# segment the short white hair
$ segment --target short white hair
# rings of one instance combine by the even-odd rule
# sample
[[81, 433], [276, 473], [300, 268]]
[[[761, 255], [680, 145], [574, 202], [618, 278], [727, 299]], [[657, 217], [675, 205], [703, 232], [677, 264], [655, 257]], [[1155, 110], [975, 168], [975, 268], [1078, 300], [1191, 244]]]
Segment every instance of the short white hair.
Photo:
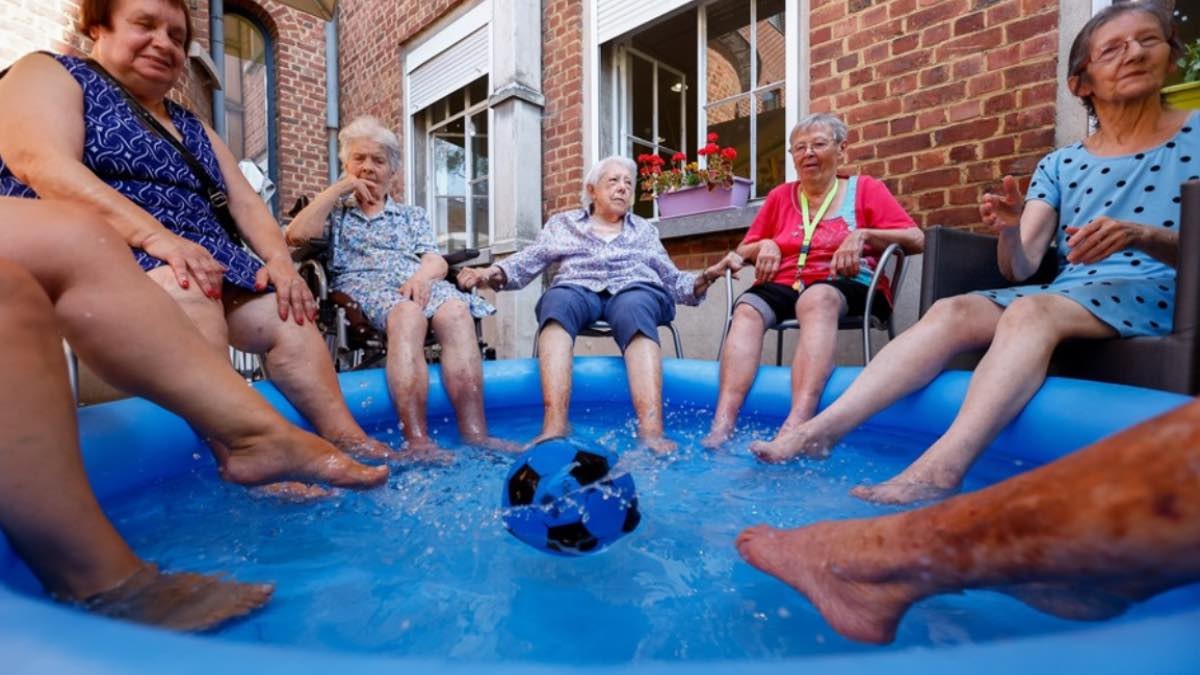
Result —
[[338, 133], [339, 149], [339, 160], [344, 166], [349, 156], [350, 148], [354, 142], [361, 140], [368, 140], [379, 144], [384, 148], [389, 168], [394, 172], [399, 170], [402, 155], [400, 143], [396, 134], [385, 126], [378, 118], [368, 115], [364, 115], [353, 120]]
[[828, 128], [832, 135], [834, 144], [840, 144], [848, 138], [848, 127], [838, 116], [828, 113], [815, 113], [800, 117], [788, 136], [789, 147], [795, 135], [812, 127], [821, 126]]
[[632, 181], [637, 182], [637, 165], [629, 158], [619, 155], [612, 155], [600, 160], [592, 166], [585, 176], [581, 192], [581, 201], [585, 209], [590, 209], [594, 201], [587, 188], [596, 185], [602, 177], [607, 167], [611, 164], [615, 164], [628, 173]]

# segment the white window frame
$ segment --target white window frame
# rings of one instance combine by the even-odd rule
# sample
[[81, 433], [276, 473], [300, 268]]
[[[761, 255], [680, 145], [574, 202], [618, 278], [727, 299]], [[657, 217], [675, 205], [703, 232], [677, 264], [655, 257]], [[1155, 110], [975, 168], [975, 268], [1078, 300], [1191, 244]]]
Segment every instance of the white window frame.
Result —
[[[426, 162], [425, 167], [427, 176], [425, 198], [431, 221], [436, 225], [438, 221], [436, 183], [436, 154], [433, 150], [433, 139], [436, 132], [457, 120], [463, 119], [464, 137], [464, 165], [466, 173], [465, 220], [467, 248], [479, 248], [476, 233], [473, 186], [482, 180], [488, 180], [488, 220], [487, 227], [489, 248], [494, 236], [493, 223], [491, 167], [493, 154], [492, 129], [494, 124], [493, 112], [488, 106], [487, 98], [478, 102], [468, 101], [463, 110], [450, 116], [434, 125], [427, 125], [425, 130], [426, 140]], [[469, 140], [474, 136], [473, 117], [486, 110], [488, 118], [488, 152], [489, 172], [484, 179], [470, 177], [474, 167], [474, 144]], [[429, 109], [425, 108], [416, 114], [429, 114]], [[462, 92], [462, 88], [450, 93]], [[434, 236], [441, 236], [439, 230]], [[490, 92], [490, 77], [488, 88]]]
[[[607, 114], [601, 109], [600, 88], [600, 43], [597, 36], [596, 0], [585, 2], [584, 30], [585, 42], [584, 75], [585, 155], [583, 159], [585, 168], [605, 155], [624, 152], [624, 141], [627, 127], [623, 125], [621, 105], [625, 95], [621, 88], [625, 84], [617, 74]], [[786, 55], [783, 89], [785, 98], [785, 129], [790, 130], [799, 118], [809, 112], [809, 78], [807, 70], [801, 68], [801, 54], [808, 54], [810, 0], [785, 0], [784, 10]], [[703, 39], [697, 39], [697, 72], [694, 86], [698, 87], [696, 138], [698, 148], [706, 144], [707, 126], [706, 107], [718, 102], [707, 102], [707, 39], [706, 8], [707, 2], [697, 2], [698, 34]], [[600, 120], [606, 115], [612, 125], [611, 147], [601, 148]], [[795, 169], [791, 162], [785, 162], [785, 181], [796, 181]], [[760, 90], [769, 90], [775, 85], [742, 92], [737, 96], [756, 96]], [[754, 128], [752, 124], [751, 148], [757, 148]], [[616, 63], [620, 68], [625, 61], [617, 53]], [[757, 31], [757, 25], [752, 14], [752, 31]], [[757, 64], [752, 61], [752, 67], [755, 71]]]
[[[494, 68], [496, 37], [492, 19], [492, 9], [491, 0], [481, 0], [477, 5], [408, 52], [405, 56], [404, 71], [405, 132], [404, 136], [406, 167], [415, 167], [417, 162], [415, 145], [416, 123], [417, 116], [425, 113], [425, 109], [412, 110], [407, 107], [410, 100], [409, 75], [419, 67], [483, 27], [488, 30], [488, 48], [487, 63], [488, 95], [492, 94], [492, 72]], [[488, 149], [489, 165], [488, 218], [489, 248], [495, 237], [494, 181], [490, 180], [490, 166], [496, 150], [494, 135], [491, 131], [495, 127], [494, 110], [488, 108]], [[405, 195], [416, 195], [415, 171], [405, 170]], [[456, 88], [443, 94], [448, 94], [461, 88]]]

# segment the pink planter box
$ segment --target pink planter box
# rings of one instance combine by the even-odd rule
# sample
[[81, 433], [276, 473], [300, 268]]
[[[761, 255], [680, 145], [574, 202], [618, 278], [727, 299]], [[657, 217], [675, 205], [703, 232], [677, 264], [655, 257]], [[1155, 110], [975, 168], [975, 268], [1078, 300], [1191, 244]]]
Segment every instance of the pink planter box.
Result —
[[660, 194], [656, 196], [660, 220], [661, 219], [741, 207], [747, 203], [752, 183], [749, 179], [735, 177], [733, 187], [728, 189], [718, 187], [710, 191], [703, 185], [697, 186]]

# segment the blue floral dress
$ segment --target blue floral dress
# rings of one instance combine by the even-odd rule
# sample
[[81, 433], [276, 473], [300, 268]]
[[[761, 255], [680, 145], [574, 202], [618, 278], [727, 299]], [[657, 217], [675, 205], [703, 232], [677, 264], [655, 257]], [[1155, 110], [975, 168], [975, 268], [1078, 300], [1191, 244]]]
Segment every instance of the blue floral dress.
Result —
[[[146, 129], [118, 90], [78, 58], [56, 55], [55, 59], [66, 68], [83, 90], [85, 133], [82, 162], [100, 179], [149, 213], [171, 232], [203, 246], [226, 268], [225, 281], [253, 292], [255, 276], [261, 264], [250, 252], [232, 242], [216, 218], [199, 182], [181, 156], [165, 139]], [[223, 177], [202, 122], [188, 111], [168, 100], [166, 106], [175, 127], [183, 135], [183, 143], [201, 163], [217, 186], [225, 190]], [[0, 157], [0, 195], [37, 198], [36, 193], [16, 178]], [[136, 248], [132, 250], [138, 263], [147, 271], [163, 265], [162, 261]]]
[[1200, 113], [1192, 113], [1185, 125], [1168, 142], [1143, 152], [1115, 157], [1093, 156], [1081, 142], [1058, 150], [1043, 158], [1037, 167], [1025, 199], [1046, 201], [1058, 212], [1059, 220], [1056, 236], [1059, 273], [1051, 283], [978, 292], [1004, 307], [1021, 296], [1052, 292], [1075, 301], [1124, 337], [1165, 335], [1172, 331], [1176, 277], [1174, 268], [1131, 246], [1093, 264], [1074, 264], [1067, 262], [1066, 227], [1085, 225], [1101, 215], [1154, 227], [1179, 231], [1180, 182], [1200, 179]]
[[[410, 300], [399, 293], [399, 289], [419, 269], [423, 254], [438, 252], [432, 226], [423, 209], [395, 203], [389, 196], [382, 211], [371, 218], [358, 208], [353, 198], [344, 199], [330, 212], [326, 225], [331, 237], [332, 255], [330, 269], [334, 276], [332, 288], [354, 297], [373, 327], [386, 332], [387, 316], [398, 303]], [[445, 301], [456, 299], [467, 305], [474, 317], [481, 317], [494, 313], [495, 309], [480, 297], [463, 293], [444, 279], [432, 283], [429, 301], [424, 308], [424, 316], [430, 319]]]

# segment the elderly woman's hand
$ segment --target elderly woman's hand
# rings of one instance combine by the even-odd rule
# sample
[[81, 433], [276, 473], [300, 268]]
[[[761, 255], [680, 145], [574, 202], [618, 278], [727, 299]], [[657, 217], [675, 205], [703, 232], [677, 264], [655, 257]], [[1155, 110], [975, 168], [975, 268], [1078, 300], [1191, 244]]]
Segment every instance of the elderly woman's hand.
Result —
[[200, 289], [207, 297], [220, 298], [225, 267], [215, 260], [207, 249], [200, 245], [163, 229], [148, 236], [141, 243], [140, 248], [148, 254], [165, 262], [173, 271], [181, 288], [189, 289], [190, 279], [195, 279]]
[[381, 192], [380, 187], [377, 182], [347, 174], [331, 187], [340, 195], [344, 196], [352, 193], [359, 204], [365, 206], [373, 206], [378, 200], [376, 196]]
[[307, 285], [297, 272], [289, 256], [277, 256], [266, 261], [256, 274], [255, 283], [256, 290], [265, 290], [269, 284], [274, 285], [280, 320], [285, 321], [290, 317], [299, 325], [303, 325], [306, 318], [311, 321], [315, 319], [317, 311], [317, 304]]
[[1018, 187], [1017, 182], [1012, 176], [1007, 175], [1002, 179], [1003, 195], [985, 193], [980, 204], [980, 212], [984, 225], [993, 231], [998, 233], [1018, 226], [1024, 205], [1024, 201]]
[[1069, 250], [1067, 260], [1072, 263], [1089, 264], [1097, 262], [1129, 246], [1138, 246], [1148, 230], [1145, 226], [1133, 222], [1116, 220], [1105, 216], [1101, 216], [1081, 227], [1069, 226], [1065, 230], [1068, 236], [1066, 243]]
[[730, 271], [733, 278], [737, 280], [739, 271], [745, 266], [744, 258], [735, 251], [731, 251], [719, 261], [705, 270], [704, 275], [706, 279], [716, 279], [723, 275], [727, 269]]
[[856, 230], [849, 233], [838, 248], [832, 255], [830, 266], [832, 272], [836, 275], [852, 278], [858, 275], [863, 251], [868, 238], [862, 230]]
[[756, 283], [764, 283], [770, 281], [775, 275], [779, 268], [782, 255], [777, 243], [770, 239], [763, 239], [759, 243], [754, 262]]
[[493, 265], [486, 268], [464, 268], [459, 270], [457, 276], [457, 284], [461, 290], [469, 291], [485, 285], [495, 288], [503, 281], [501, 269]]
[[402, 297], [408, 298], [420, 307], [424, 308], [428, 302], [431, 294], [432, 281], [424, 278], [418, 275], [413, 275], [399, 288], [399, 292]]

